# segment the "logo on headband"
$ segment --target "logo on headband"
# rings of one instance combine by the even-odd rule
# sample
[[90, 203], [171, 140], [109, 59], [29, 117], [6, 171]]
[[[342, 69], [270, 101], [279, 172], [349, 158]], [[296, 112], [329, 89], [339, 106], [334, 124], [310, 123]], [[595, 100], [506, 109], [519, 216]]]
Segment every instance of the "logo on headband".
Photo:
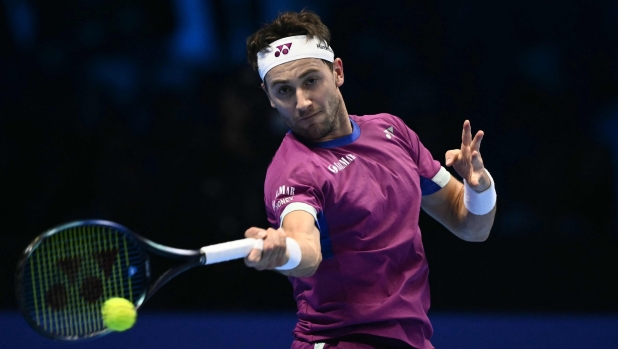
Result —
[[334, 53], [332, 49], [327, 45], [323, 44], [316, 44], [316, 46], [319, 50], [320, 49], [326, 50], [332, 53]]
[[274, 55], [275, 57], [279, 57], [281, 54], [282, 52], [285, 56], [286, 55], [288, 54], [290, 49], [291, 49], [292, 43], [285, 43], [287, 44], [277, 46], [276, 48], [277, 50]]

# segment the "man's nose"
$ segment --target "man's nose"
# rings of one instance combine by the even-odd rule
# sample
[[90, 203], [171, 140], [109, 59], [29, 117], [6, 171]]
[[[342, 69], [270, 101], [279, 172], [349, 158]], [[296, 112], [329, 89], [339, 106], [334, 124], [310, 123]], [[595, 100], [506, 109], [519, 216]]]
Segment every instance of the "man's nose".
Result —
[[311, 104], [312, 103], [310, 99], [309, 98], [308, 93], [302, 89], [297, 89], [296, 94], [297, 101], [296, 105], [297, 104], [296, 108], [301, 111], [303, 111], [307, 109]]

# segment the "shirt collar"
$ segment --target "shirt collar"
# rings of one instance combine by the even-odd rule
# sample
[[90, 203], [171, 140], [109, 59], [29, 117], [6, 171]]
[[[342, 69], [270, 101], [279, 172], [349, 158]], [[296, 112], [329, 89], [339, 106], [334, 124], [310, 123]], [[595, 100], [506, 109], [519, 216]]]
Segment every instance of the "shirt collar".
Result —
[[340, 147], [351, 144], [359, 138], [361, 133], [360, 127], [358, 125], [354, 120], [350, 119], [352, 126], [353, 130], [351, 134], [344, 136], [331, 140], [323, 142], [319, 142], [311, 143], [312, 145], [317, 146], [323, 148], [335, 148]]

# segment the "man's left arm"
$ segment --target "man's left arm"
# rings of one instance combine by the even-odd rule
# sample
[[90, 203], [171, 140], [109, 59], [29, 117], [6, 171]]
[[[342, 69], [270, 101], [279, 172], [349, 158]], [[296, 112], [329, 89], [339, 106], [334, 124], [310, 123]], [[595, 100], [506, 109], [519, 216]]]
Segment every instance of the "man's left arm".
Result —
[[485, 241], [488, 237], [494, 221], [496, 206], [495, 185], [492, 178], [485, 169], [480, 153], [480, 144], [484, 135], [483, 131], [478, 131], [472, 140], [470, 123], [466, 120], [463, 127], [461, 149], [449, 150], [446, 154], [446, 167], [452, 166], [464, 180], [464, 184], [452, 177], [442, 189], [432, 194], [423, 196], [421, 206], [429, 215], [438, 221], [458, 237], [466, 241]]

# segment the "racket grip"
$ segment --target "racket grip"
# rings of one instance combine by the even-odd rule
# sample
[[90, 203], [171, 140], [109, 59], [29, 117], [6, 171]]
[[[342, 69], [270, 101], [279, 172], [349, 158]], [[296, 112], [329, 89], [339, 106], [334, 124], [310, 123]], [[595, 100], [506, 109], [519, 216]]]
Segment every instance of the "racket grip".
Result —
[[262, 249], [263, 243], [263, 239], [246, 238], [243, 239], [217, 244], [203, 247], [199, 250], [205, 255], [205, 262], [202, 264], [207, 265], [231, 260], [245, 258], [250, 253], [253, 248]]

